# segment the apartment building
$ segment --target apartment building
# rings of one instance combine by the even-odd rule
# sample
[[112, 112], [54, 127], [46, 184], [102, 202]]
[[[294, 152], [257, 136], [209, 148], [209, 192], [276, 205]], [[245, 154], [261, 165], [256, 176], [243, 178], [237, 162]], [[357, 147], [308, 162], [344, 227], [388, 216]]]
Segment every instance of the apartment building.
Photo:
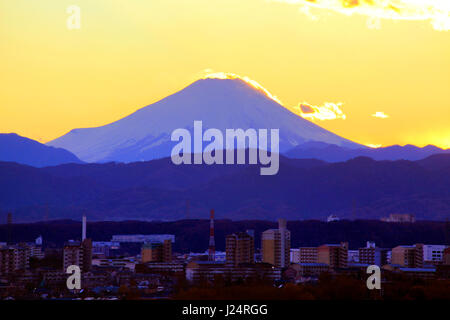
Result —
[[141, 255], [142, 263], [153, 262], [172, 262], [172, 243], [171, 239], [166, 239], [161, 242], [156, 242], [144, 243], [141, 250]]
[[262, 233], [262, 261], [273, 265], [276, 267], [284, 268], [289, 266], [290, 258], [290, 246], [291, 238], [290, 231], [286, 229], [286, 220], [282, 219], [278, 220], [279, 225], [278, 229], [271, 229], [267, 230]]
[[281, 269], [267, 263], [256, 263], [252, 264], [244, 263], [234, 266], [229, 264], [210, 261], [192, 261], [186, 265], [186, 279], [191, 282], [214, 281], [219, 277], [223, 278], [225, 280], [233, 281], [253, 279], [259, 280], [263, 279], [272, 282], [281, 278]]
[[368, 241], [365, 247], [358, 249], [359, 254], [358, 255], [359, 260], [358, 262], [362, 264], [375, 265], [382, 266], [388, 263], [388, 253], [389, 249], [382, 248], [376, 247], [376, 243]]
[[27, 246], [21, 245], [12, 245], [10, 246], [4, 246], [0, 247], [0, 275], [4, 275], [20, 271], [29, 269], [29, 262], [31, 251]]
[[255, 252], [254, 245], [254, 239], [252, 235], [247, 232], [241, 232], [232, 234], [226, 236], [226, 263], [232, 264], [236, 266], [241, 263], [254, 263], [255, 261], [254, 256]]
[[318, 247], [318, 263], [322, 263], [327, 265], [333, 270], [337, 269], [346, 268], [348, 264], [348, 242], [342, 242], [339, 244], [326, 244]]
[[92, 261], [92, 243], [91, 239], [85, 239], [81, 242], [77, 241], [70, 241], [65, 243], [63, 249], [63, 271], [67, 270], [68, 266], [74, 265], [79, 266], [82, 272], [86, 272], [91, 269]]
[[414, 244], [416, 245], [398, 246], [392, 249], [391, 264], [409, 268], [423, 268], [423, 244]]

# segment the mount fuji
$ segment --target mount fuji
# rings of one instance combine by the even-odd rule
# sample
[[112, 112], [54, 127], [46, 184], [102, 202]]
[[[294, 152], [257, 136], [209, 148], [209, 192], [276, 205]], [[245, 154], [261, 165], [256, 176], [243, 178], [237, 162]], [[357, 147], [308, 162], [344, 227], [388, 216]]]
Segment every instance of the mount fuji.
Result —
[[188, 129], [192, 135], [194, 120], [202, 120], [204, 130], [211, 128], [217, 128], [223, 132], [227, 129], [279, 129], [280, 144], [278, 149], [281, 153], [307, 142], [313, 141], [322, 142], [348, 148], [364, 148], [362, 146], [328, 131], [309, 121], [304, 119], [288, 110], [268, 95], [266, 91], [238, 78], [234, 79], [226, 79], [209, 78], [196, 81], [182, 90], [148, 106], [142, 108], [124, 118], [104, 126], [92, 128], [75, 129], [46, 145], [67, 149], [82, 160], [88, 162], [128, 162], [143, 161], [170, 156], [173, 146], [179, 142], [170, 141], [172, 131], [179, 128]]

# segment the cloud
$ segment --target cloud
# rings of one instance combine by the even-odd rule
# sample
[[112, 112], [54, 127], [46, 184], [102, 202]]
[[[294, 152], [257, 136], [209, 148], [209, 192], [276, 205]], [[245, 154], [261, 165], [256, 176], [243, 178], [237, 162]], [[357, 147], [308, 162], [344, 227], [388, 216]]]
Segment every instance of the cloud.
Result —
[[312, 14], [309, 6], [305, 5], [299, 8], [299, 11], [311, 19], [311, 20], [316, 21], [319, 19], [316, 15]]
[[380, 144], [367, 144], [365, 145], [371, 148], [379, 148], [383, 146]]
[[330, 10], [347, 15], [358, 14], [369, 17], [368, 26], [371, 28], [379, 28], [380, 24], [380, 19], [401, 20], [429, 21], [435, 30], [444, 31], [450, 30], [450, 0], [270, 0], [272, 1], [288, 3], [300, 6], [302, 12], [310, 13], [304, 9], [304, 5], [312, 8]]
[[338, 103], [326, 102], [321, 106], [315, 106], [305, 102], [303, 102], [297, 106], [290, 108], [293, 112], [302, 117], [306, 119], [314, 121], [315, 120], [330, 120], [341, 119], [345, 120], [346, 116], [341, 109], [342, 103]]
[[378, 112], [380, 111], [376, 112], [373, 115], [372, 113], [372, 117], [374, 117], [384, 119], [389, 118], [389, 115], [388, 115], [383, 112]]

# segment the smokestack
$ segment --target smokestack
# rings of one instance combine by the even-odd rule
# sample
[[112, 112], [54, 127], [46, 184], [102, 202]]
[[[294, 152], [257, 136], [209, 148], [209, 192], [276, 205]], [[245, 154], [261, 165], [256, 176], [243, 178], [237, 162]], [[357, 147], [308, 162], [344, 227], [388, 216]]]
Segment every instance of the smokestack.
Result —
[[86, 238], [86, 215], [84, 214], [82, 218], [82, 240], [83, 242]]
[[211, 210], [210, 213], [210, 237], [209, 241], [208, 260], [211, 261], [215, 261], [215, 247], [214, 228], [214, 210]]
[[285, 230], [286, 228], [286, 226], [287, 224], [285, 219], [278, 219], [278, 229], [281, 230]]

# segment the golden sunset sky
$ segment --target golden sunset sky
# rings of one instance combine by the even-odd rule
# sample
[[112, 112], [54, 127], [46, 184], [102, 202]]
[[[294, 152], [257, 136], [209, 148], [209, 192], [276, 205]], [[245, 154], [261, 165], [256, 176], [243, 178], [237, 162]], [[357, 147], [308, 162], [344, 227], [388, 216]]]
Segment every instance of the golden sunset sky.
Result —
[[[303, 103], [321, 107], [326, 102], [337, 103], [345, 116], [334, 120], [314, 120], [318, 125], [359, 143], [385, 146], [395, 144], [436, 145], [450, 149], [450, 31], [438, 31], [430, 19], [416, 21], [376, 18], [357, 13], [348, 16], [336, 10], [306, 6], [300, 1], [233, 0], [0, 0], [0, 132], [13, 132], [43, 142], [52, 140], [75, 128], [99, 126], [115, 121], [142, 107], [157, 101], [185, 87], [197, 79], [208, 69], [217, 72], [232, 72], [255, 80], [280, 99], [285, 107], [291, 108]], [[81, 7], [81, 30], [69, 30], [66, 25], [69, 4]]]

